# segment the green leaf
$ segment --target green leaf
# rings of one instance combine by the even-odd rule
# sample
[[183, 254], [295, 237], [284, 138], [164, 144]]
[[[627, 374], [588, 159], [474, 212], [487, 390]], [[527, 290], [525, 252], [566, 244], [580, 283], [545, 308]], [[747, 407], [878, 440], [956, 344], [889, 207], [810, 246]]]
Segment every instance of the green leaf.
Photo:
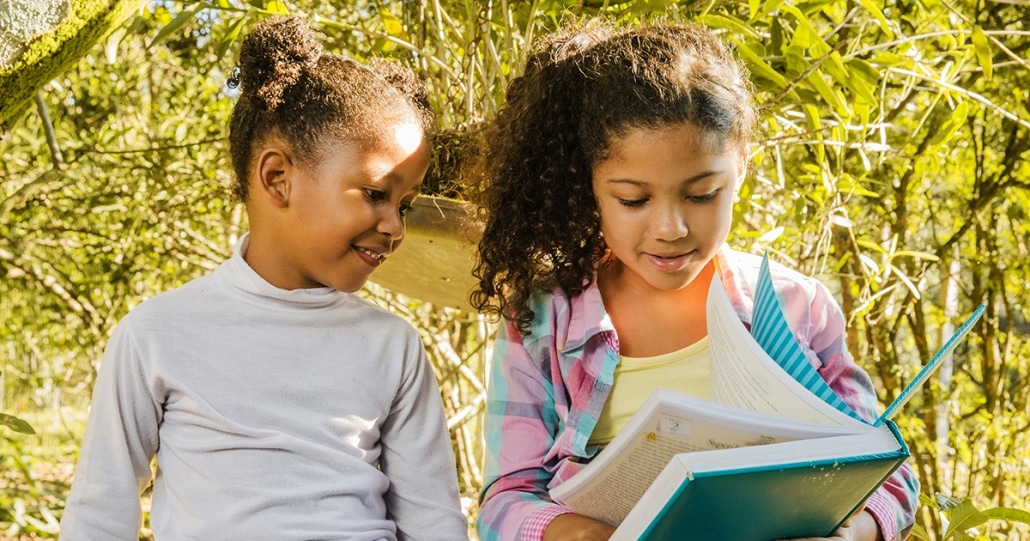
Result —
[[930, 146], [936, 146], [948, 142], [960, 128], [964, 126], [968, 116], [969, 106], [969, 101], [960, 101], [948, 119], [934, 134], [930, 142]]
[[770, 24], [769, 37], [767, 41], [769, 49], [774, 55], [782, 50], [784, 42], [784, 30], [781, 19], [778, 17], [774, 17]]
[[283, 1], [279, 0], [269, 0], [265, 5], [264, 11], [275, 14], [289, 15], [289, 9]]
[[823, 69], [841, 86], [850, 90], [852, 94], [864, 101], [871, 104], [877, 102], [875, 95], [870, 87], [862, 77], [856, 77], [849, 72], [839, 53], [835, 51], [830, 54], [828, 61], [823, 65]]
[[[864, 102], [860, 100], [853, 104], [853, 110], [858, 115], [862, 129], [865, 130], [868, 125], [873, 104]], [[867, 171], [868, 167], [866, 167]]]
[[791, 40], [791, 44], [800, 46], [808, 50], [810, 55], [815, 58], [821, 57], [831, 51], [832, 49], [821, 36], [808, 17], [799, 9], [793, 6], [782, 6], [781, 10], [786, 13], [793, 15], [797, 22], [794, 34]]
[[0, 424], [7, 427], [16, 432], [24, 434], [35, 434], [34, 429], [25, 421], [21, 419], [4, 413], [0, 413]]
[[844, 65], [843, 69], [852, 79], [856, 79], [855, 75], [869, 86], [877, 86], [884, 74], [870, 63], [860, 58], [849, 58], [844, 60]]
[[917, 523], [913, 527], [911, 531], [911, 536], [916, 539], [924, 541], [930, 541], [930, 538], [923, 526]]
[[747, 64], [753, 76], [759, 76], [768, 80], [780, 88], [785, 88], [789, 86], [788, 81], [780, 73], [775, 70], [745, 44], [733, 39], [738, 44], [737, 52]]
[[[949, 519], [949, 524], [944, 536], [946, 538], [954, 535], [957, 538], [966, 531], [977, 526], [981, 525], [987, 521], [989, 517], [975, 507], [969, 498], [964, 498], [955, 503], [956, 498], [943, 497], [947, 503], [947, 508], [941, 507]], [[942, 496], [938, 495], [939, 507]]]
[[246, 20], [246, 17], [239, 17], [232, 25], [227, 33], [219, 41], [216, 51], [217, 58], [221, 59], [231, 46], [233, 42], [237, 39]]
[[[770, 0], [761, 2], [761, 10], [756, 12], [756, 10], [752, 8], [751, 13], [753, 14], [750, 20], [754, 21], [760, 18], [764, 18], [779, 8], [783, 4], [784, 0]], [[775, 16], [771, 19], [777, 19]], [[754, 5], [755, 1], [751, 4]]]
[[[933, 498], [921, 492], [918, 497], [920, 504], [930, 507], [934, 507], [939, 509], [937, 501]], [[943, 496], [939, 493], [937, 493], [938, 498], [939, 497]]]
[[712, 28], [723, 29], [727, 30], [737, 35], [744, 36], [751, 39], [760, 39], [761, 37], [753, 28], [745, 22], [733, 17], [721, 15], [707, 14], [698, 17], [698, 21]]
[[886, 68], [910, 66], [913, 63], [911, 57], [904, 55], [903, 46], [899, 46], [897, 50], [881, 52], [874, 55], [871, 62], [885, 71]]
[[810, 63], [805, 48], [793, 44], [786, 47], [783, 52], [783, 57], [789, 74], [800, 74], [806, 72], [810, 66]]
[[379, 15], [383, 22], [385, 33], [394, 37], [405, 37], [404, 27], [401, 21], [395, 16], [385, 9], [379, 9]]
[[972, 37], [972, 41], [975, 54], [987, 80], [990, 81], [993, 75], [993, 64], [991, 47], [987, 36], [981, 27], [977, 26], [973, 28]]
[[861, 238], [857, 240], [857, 244], [861, 247], [867, 250], [876, 252], [882, 254], [886, 254], [886, 249], [877, 242], [874, 242], [868, 239]]
[[152, 48], [156, 45], [162, 42], [188, 22], [193, 19], [200, 10], [207, 6], [204, 4], [197, 4], [191, 8], [180, 13], [165, 26], [161, 29], [147, 47]]
[[891, 253], [891, 260], [900, 257], [911, 257], [915, 259], [920, 259], [934, 262], [940, 260], [937, 256], [929, 253], [912, 250], [899, 250]]
[[894, 40], [894, 34], [881, 8], [873, 3], [873, 0], [859, 0], [860, 4], [871, 14], [876, 18], [879, 27], [886, 36], [888, 40]]
[[1011, 522], [1018, 522], [1026, 524], [1030, 524], [1030, 511], [1013, 508], [1008, 508], [996, 507], [982, 511], [983, 514], [992, 519], [999, 519]]
[[850, 110], [839, 91], [830, 86], [823, 78], [820, 71], [817, 70], [810, 73], [805, 79], [819, 94], [842, 118], [849, 118], [851, 114]]
[[879, 198], [880, 194], [864, 187], [861, 183], [856, 181], [851, 175], [843, 174], [840, 178], [837, 183], [838, 190], [845, 193], [859, 195], [874, 198]]

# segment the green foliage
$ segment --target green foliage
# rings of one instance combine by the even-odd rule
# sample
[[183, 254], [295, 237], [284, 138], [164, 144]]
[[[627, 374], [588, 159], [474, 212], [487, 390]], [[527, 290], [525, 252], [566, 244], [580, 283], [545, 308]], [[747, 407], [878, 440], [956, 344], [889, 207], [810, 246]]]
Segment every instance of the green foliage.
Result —
[[[922, 494], [921, 499], [923, 504], [936, 509], [944, 518], [947, 524], [947, 528], [940, 539], [944, 541], [972, 541], [981, 537], [974, 530], [991, 520], [996, 520], [1011, 524], [1019, 523], [1025, 525], [1030, 525], [1030, 512], [1021, 509], [998, 507], [982, 510], [978, 509], [969, 498], [959, 498], [949, 497], [938, 493], [934, 500]], [[915, 538], [928, 541], [932, 539], [921, 526], [917, 525], [912, 534]]]
[[69, 418], [59, 422], [54, 413], [43, 416], [31, 416], [32, 424], [39, 430], [39, 434], [6, 438], [0, 433], [0, 493], [0, 539], [53, 538], [58, 534], [58, 521], [64, 506], [64, 501], [69, 487], [68, 482], [69, 466], [62, 458], [74, 455], [78, 440], [71, 437], [71, 430], [81, 431], [81, 423], [71, 423]]
[[32, 456], [26, 453], [19, 447], [15, 445], [12, 449], [14, 453], [0, 457], [0, 463], [6, 468], [2, 478], [8, 487], [0, 493], [0, 523], [6, 526], [4, 533], [8, 535], [27, 534], [34, 534], [46, 537], [55, 537], [59, 530], [59, 519], [61, 506], [69, 484], [61, 482], [55, 483], [40, 479], [34, 474], [31, 463]]
[[[174, 0], [153, 3], [42, 90], [44, 108], [16, 119], [0, 140], [0, 356], [4, 375], [1, 410], [17, 412], [83, 409], [107, 334], [121, 316], [144, 299], [206, 272], [223, 259], [246, 224], [240, 206], [229, 198], [226, 133], [233, 95], [224, 86], [241, 38], [258, 19], [283, 11], [303, 16], [324, 33], [327, 48], [357, 57], [386, 56], [415, 67], [428, 81], [441, 128], [437, 173], [428, 191], [460, 196], [461, 157], [476, 126], [496, 113], [506, 84], [520, 72], [528, 45], [560, 24], [602, 15], [628, 25], [660, 17], [700, 21], [720, 30], [752, 72], [762, 122], [753, 149], [752, 169], [735, 210], [734, 247], [772, 255], [829, 284], [849, 321], [848, 348], [871, 374], [882, 402], [888, 403], [975, 305], [986, 303], [988, 311], [972, 336], [900, 415], [925, 497], [938, 493], [972, 494], [965, 516], [962, 505], [939, 511], [933, 499], [921, 509], [917, 531], [929, 539], [957, 538], [959, 525], [982, 518], [972, 536], [1018, 540], [1026, 517], [1009, 502], [1030, 502], [1030, 403], [1030, 258], [1028, 254], [1030, 192], [1030, 77], [1026, 10], [1016, 4], [909, 0], [886, 2], [830, 0], [709, 2], [652, 0], [349, 2], [330, 0]], [[473, 503], [479, 482], [477, 438], [490, 329], [474, 315], [440, 309], [371, 288], [370, 294], [422, 328], [448, 409], [465, 497]], [[0, 514], [0, 528], [31, 528], [28, 516], [44, 525], [60, 512], [60, 487], [34, 484], [32, 470], [17, 477], [22, 515]], [[3, 472], [20, 471], [43, 451], [28, 447], [4, 447]], [[33, 421], [43, 438], [51, 430]]]

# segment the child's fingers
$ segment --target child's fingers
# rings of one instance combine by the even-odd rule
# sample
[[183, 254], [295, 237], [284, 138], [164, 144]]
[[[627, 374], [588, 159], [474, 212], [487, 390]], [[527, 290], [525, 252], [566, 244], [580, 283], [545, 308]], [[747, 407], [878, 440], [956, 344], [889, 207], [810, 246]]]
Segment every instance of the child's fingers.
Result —
[[857, 508], [855, 512], [845, 521], [843, 525], [845, 526], [849, 524], [852, 519], [856, 516], [857, 516], [863, 512], [865, 508], [865, 503], [864, 503], [858, 508]]

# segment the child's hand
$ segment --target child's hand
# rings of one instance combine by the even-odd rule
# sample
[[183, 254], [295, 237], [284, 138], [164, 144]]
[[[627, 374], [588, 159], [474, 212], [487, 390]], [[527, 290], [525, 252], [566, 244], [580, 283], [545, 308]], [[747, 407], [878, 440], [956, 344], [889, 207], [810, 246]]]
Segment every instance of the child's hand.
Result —
[[613, 526], [581, 515], [573, 514], [563, 514], [555, 518], [550, 522], [543, 535], [543, 541], [603, 541], [608, 540], [615, 530]]
[[863, 509], [854, 515], [832, 536], [827, 538], [811, 538], [795, 539], [790, 541], [882, 541], [882, 537], [880, 533], [878, 524], [871, 514], [867, 512]]

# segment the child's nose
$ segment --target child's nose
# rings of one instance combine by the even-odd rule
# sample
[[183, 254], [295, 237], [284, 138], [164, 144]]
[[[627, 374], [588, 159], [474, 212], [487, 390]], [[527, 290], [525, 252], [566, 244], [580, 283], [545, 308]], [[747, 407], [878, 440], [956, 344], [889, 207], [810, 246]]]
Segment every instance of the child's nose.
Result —
[[673, 241], [683, 238], [688, 234], [689, 230], [686, 222], [686, 218], [681, 209], [671, 206], [658, 210], [652, 222], [652, 233], [657, 240]]
[[405, 231], [405, 224], [399, 208], [386, 209], [379, 221], [377, 229], [379, 232], [388, 235], [394, 241], [400, 240], [403, 236]]

